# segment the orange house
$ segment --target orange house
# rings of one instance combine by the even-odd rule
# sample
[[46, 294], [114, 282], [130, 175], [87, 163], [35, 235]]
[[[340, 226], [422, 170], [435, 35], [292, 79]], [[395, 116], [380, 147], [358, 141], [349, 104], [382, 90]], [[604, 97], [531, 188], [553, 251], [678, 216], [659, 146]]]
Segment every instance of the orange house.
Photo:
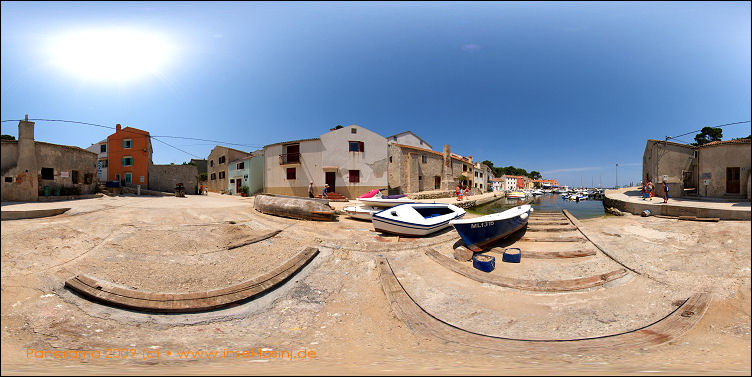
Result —
[[143, 189], [148, 187], [148, 167], [152, 160], [152, 149], [150, 136], [149, 132], [130, 127], [121, 128], [121, 124], [116, 124], [116, 132], [107, 137], [108, 149], [108, 180], [116, 180], [127, 185], [142, 185]]

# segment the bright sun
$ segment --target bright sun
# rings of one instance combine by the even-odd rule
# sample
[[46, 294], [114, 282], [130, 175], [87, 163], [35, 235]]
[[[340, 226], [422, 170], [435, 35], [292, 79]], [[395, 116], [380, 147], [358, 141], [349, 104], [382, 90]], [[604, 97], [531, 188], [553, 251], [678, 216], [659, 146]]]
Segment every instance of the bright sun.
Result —
[[162, 34], [121, 28], [102, 28], [76, 31], [58, 36], [51, 41], [50, 51], [52, 55], [52, 60], [59, 68], [88, 80], [125, 83], [151, 75], [159, 74], [162, 69], [172, 54], [172, 45]]

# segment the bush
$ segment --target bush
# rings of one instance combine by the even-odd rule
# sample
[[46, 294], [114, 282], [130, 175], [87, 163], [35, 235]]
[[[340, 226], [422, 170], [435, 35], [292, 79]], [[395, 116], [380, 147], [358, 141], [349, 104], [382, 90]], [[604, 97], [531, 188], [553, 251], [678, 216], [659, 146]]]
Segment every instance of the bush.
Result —
[[239, 193], [247, 195], [249, 194], [249, 187], [245, 185], [244, 185], [240, 187], [239, 192]]

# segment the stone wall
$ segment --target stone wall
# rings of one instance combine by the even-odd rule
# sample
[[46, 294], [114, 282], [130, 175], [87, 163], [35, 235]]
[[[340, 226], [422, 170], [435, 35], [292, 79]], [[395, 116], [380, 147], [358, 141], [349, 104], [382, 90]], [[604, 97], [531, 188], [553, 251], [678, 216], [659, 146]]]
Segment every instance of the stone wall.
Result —
[[183, 183], [186, 194], [196, 194], [198, 190], [199, 176], [197, 167], [193, 165], [156, 165], [150, 164], [148, 168], [148, 187], [142, 186], [142, 190], [146, 189], [164, 192], [175, 192], [175, 187], [177, 183]]

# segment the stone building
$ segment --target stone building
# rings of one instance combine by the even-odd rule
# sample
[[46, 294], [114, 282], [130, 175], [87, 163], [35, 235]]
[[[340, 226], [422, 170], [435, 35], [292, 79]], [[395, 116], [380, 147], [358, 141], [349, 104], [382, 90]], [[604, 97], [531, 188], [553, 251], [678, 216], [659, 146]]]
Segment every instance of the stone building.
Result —
[[425, 149], [433, 150], [433, 148], [428, 142], [421, 138], [411, 131], [405, 131], [400, 133], [386, 137], [388, 143], [396, 143], [398, 144], [412, 146]]
[[387, 143], [386, 138], [363, 127], [355, 124], [338, 129], [333, 129], [317, 138], [281, 142], [264, 146], [264, 192], [268, 193], [301, 196], [307, 196], [309, 183], [313, 182], [316, 194], [320, 194], [325, 184], [329, 185], [328, 191], [336, 193], [348, 198], [354, 198], [373, 189], [387, 188]]
[[34, 140], [34, 122], [28, 121], [28, 117], [18, 123], [18, 140], [1, 140], [0, 173], [3, 177], [1, 197], [3, 201], [37, 201], [40, 195], [45, 195], [45, 187], [50, 195], [58, 191], [63, 195], [94, 193], [96, 184], [95, 179], [97, 159], [97, 154], [78, 147], [39, 142]]
[[148, 169], [148, 190], [167, 192], [174, 192], [178, 183], [182, 183], [186, 194], [194, 194], [198, 193], [199, 175], [198, 170], [196, 166], [187, 164], [185, 165], [178, 165], [174, 164], [160, 165], [149, 164]]
[[236, 160], [249, 156], [250, 154], [246, 152], [222, 146], [216, 146], [210, 153], [207, 159], [208, 161], [207, 173], [208, 177], [207, 186], [208, 190], [212, 192], [227, 192], [229, 179], [227, 178], [228, 170], [228, 162]]
[[642, 179], [646, 181], [652, 181], [656, 188], [656, 196], [663, 196], [663, 190], [662, 181], [666, 181], [671, 197], [723, 197], [733, 199], [750, 199], [750, 139], [741, 139], [739, 140], [717, 141], [698, 146], [683, 144], [660, 140], [648, 140], [643, 155], [643, 170]]
[[448, 144], [444, 145], [444, 152], [442, 153], [412, 145], [400, 144], [390, 140], [389, 145], [389, 194], [402, 194], [437, 190], [454, 191], [455, 187], [460, 184], [459, 177], [464, 175], [467, 179], [466, 185], [474, 189], [474, 167], [471, 156], [465, 157], [452, 153]]

